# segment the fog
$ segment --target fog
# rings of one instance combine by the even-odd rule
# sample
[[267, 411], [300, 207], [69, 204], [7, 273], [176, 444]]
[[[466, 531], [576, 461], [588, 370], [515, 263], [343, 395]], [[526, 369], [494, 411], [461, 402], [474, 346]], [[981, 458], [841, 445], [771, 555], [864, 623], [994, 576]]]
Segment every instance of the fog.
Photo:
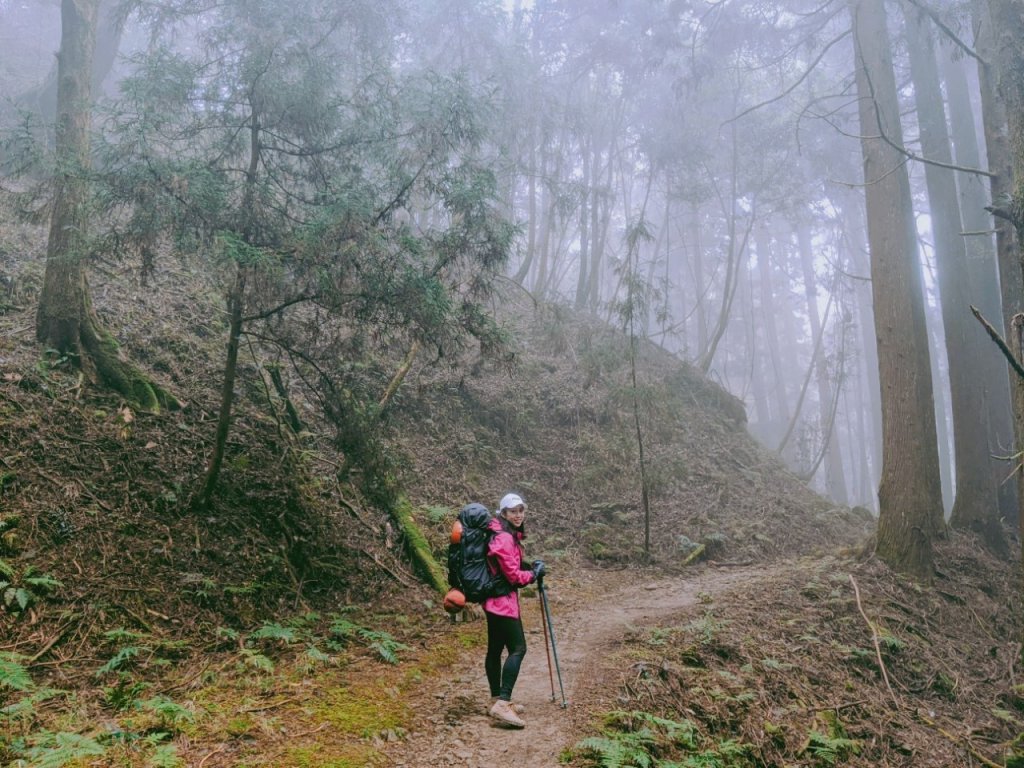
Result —
[[[948, 9], [929, 16], [910, 4], [887, 6], [888, 16], [858, 21], [886, 24], [887, 39], [859, 39], [856, 14], [878, 14], [882, 4], [821, 2], [691, 2], [683, 0], [484, 2], [203, 2], [186, 1], [100, 7], [95, 55], [93, 128], [98, 137], [97, 163], [115, 167], [113, 149], [142, 139], [119, 130], [143, 113], [169, 155], [213, 140], [211, 133], [170, 134], [187, 128], [157, 114], [175, 108], [175, 89], [187, 88], [193, 124], [219, 110], [249, 119], [244, 102], [246, 67], [287, 65], [262, 103], [279, 100], [281, 133], [318, 140], [335, 113], [370, 115], [376, 103], [383, 126], [390, 120], [376, 85], [386, 73], [432, 83], [436, 74], [467, 85], [474, 93], [472, 143], [475, 161], [494, 177], [504, 217], [519, 225], [504, 273], [538, 300], [566, 306], [622, 328], [689, 361], [746, 403], [749, 431], [807, 482], [839, 504], [877, 509], [883, 452], [883, 379], [878, 358], [889, 337], [925, 343], [932, 387], [915, 390], [926, 406], [931, 397], [944, 507], [952, 510], [964, 455], [982, 456], [969, 480], [1014, 510], [1008, 462], [989, 459], [1014, 453], [1006, 364], [970, 313], [971, 304], [1000, 329], [1004, 315], [987, 177], [971, 171], [987, 166], [980, 83], [969, 18]], [[59, 3], [0, 1], [0, 72], [6, 163], [17, 166], [17, 147], [52, 141], [61, 17]], [[870, 200], [896, 177], [904, 177], [926, 334], [878, 309], [878, 259], [896, 258], [870, 246], [871, 222], [906, 205], [901, 197]], [[863, 110], [884, 86], [874, 75], [858, 76], [859, 49], [871, 46], [888, 66], [899, 120]], [[384, 159], [361, 177], [382, 180], [392, 171]], [[174, 83], [169, 75], [195, 65], [187, 86]], [[872, 140], [890, 154], [866, 161]], [[430, 146], [407, 149], [432, 158]], [[885, 289], [905, 282], [886, 278]]]

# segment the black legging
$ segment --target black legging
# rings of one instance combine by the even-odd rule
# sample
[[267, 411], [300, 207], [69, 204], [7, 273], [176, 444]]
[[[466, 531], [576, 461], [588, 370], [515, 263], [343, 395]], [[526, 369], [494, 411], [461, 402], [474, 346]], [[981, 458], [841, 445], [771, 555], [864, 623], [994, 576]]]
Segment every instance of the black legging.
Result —
[[[525, 636], [521, 619], [502, 616], [487, 613], [488, 644], [485, 665], [491, 695], [506, 701], [510, 700], [526, 650]], [[501, 659], [502, 653], [507, 647], [508, 655], [503, 666]]]

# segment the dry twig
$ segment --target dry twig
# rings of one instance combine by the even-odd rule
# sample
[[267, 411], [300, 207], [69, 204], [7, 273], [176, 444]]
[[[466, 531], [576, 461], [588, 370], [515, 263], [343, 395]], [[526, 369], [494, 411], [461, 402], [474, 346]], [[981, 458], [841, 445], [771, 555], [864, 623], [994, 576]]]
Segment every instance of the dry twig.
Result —
[[870, 620], [863, 609], [858, 586], [856, 581], [851, 573], [849, 577], [853, 587], [856, 599], [857, 606], [860, 613], [869, 627], [872, 633], [872, 637], [877, 659], [883, 679], [895, 706], [899, 709], [900, 703], [896, 696], [890, 683], [885, 665], [882, 658], [878, 634], [874, 624]]

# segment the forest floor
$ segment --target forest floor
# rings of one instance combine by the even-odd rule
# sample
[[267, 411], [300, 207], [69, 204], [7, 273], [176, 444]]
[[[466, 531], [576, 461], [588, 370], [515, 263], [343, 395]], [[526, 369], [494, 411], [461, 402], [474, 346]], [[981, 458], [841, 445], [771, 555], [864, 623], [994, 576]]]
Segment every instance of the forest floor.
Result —
[[452, 669], [452, 675], [419, 692], [412, 707], [420, 716], [406, 739], [387, 748], [389, 764], [399, 768], [426, 768], [437, 764], [473, 768], [528, 765], [543, 768], [558, 766], [567, 750], [584, 734], [602, 693], [593, 686], [594, 674], [603, 674], [601, 662], [629, 631], [651, 624], [737, 588], [755, 589], [759, 583], [785, 564], [772, 567], [704, 568], [688, 576], [637, 582], [635, 572], [594, 572], [564, 592], [553, 575], [546, 588], [557, 653], [557, 668], [553, 659], [549, 670], [540, 599], [524, 598], [521, 602], [529, 649], [512, 699], [524, 707], [525, 729], [506, 728], [486, 715], [490, 702], [481, 649], [468, 650]]
[[[722, 766], [1012, 766], [1024, 716], [1016, 666], [1020, 650], [1004, 598], [1017, 605], [1006, 566], [977, 551], [969, 540], [957, 539], [941, 546], [948, 568], [931, 588], [898, 579], [877, 562], [830, 558], [800, 559], [740, 567], [702, 566], [688, 575], [665, 578], [634, 571], [576, 572], [564, 591], [554, 577], [548, 591], [567, 706], [563, 710], [559, 682], [549, 679], [538, 600], [523, 601], [529, 649], [513, 699], [525, 707], [523, 731], [502, 727], [484, 714], [488, 700], [480, 647], [466, 652], [443, 679], [419, 688], [412, 704], [416, 717], [407, 737], [388, 746], [386, 764], [414, 768], [443, 765], [477, 768], [526, 765], [542, 767], [623, 765]], [[646, 719], [650, 714], [693, 729], [692, 738], [675, 738], [664, 724]], [[651, 743], [642, 751], [629, 736], [646, 729]]]
[[[935, 580], [919, 584], [891, 572], [870, 555], [871, 513], [824, 500], [746, 432], [743, 404], [688, 365], [648, 345], [643, 352], [652, 552], [645, 557], [623, 341], [606, 323], [516, 305], [517, 364], [513, 371], [471, 363], [455, 373], [417, 367], [396, 397], [387, 435], [406, 491], [434, 555], [443, 558], [454, 511], [470, 499], [493, 503], [508, 489], [522, 490], [531, 504], [527, 554], [549, 562], [548, 590], [568, 708], [552, 701], [538, 601], [528, 588], [523, 597], [530, 649], [515, 692], [528, 726], [521, 732], [494, 726], [485, 714], [484, 621], [449, 622], [433, 592], [412, 572], [388, 513], [336, 474], [343, 461], [329, 428], [289, 434], [264, 374], [272, 356], [251, 345], [239, 375], [237, 411], [215, 505], [199, 513], [188, 502], [205, 468], [216, 420], [224, 338], [218, 293], [180, 270], [145, 287], [131, 273], [103, 275], [112, 288], [97, 291], [97, 308], [126, 352], [179, 394], [187, 407], [174, 413], [145, 414], [85, 382], [67, 360], [42, 351], [33, 339], [33, 297], [41, 276], [43, 235], [29, 226], [0, 226], [0, 277], [15, 275], [18, 290], [0, 296], [0, 577], [7, 582], [0, 614], [0, 764], [31, 768], [320, 768], [466, 766], [717, 768], [1023, 766], [1024, 691], [1018, 666], [1024, 622], [1019, 585], [1019, 541], [1009, 560], [998, 560], [961, 533], [937, 544]], [[705, 563], [683, 569], [679, 562], [700, 543], [706, 547]], [[316, 425], [312, 402], [291, 382], [303, 418]]]

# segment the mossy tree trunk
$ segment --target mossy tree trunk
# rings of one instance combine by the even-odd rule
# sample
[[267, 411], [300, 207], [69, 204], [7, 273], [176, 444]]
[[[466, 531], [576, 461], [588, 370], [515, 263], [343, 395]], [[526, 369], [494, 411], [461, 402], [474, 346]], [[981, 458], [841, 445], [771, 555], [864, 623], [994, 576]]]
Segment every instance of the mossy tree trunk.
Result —
[[413, 508], [407, 499], [400, 497], [391, 511], [391, 516], [401, 534], [407, 554], [410, 558], [415, 568], [431, 587], [441, 595], [445, 594], [449, 588], [446, 576], [443, 569], [434, 557], [425, 536], [414, 518]]
[[90, 164], [89, 138], [92, 58], [95, 45], [98, 0], [63, 0], [61, 49], [58, 58], [58, 111], [55, 138], [57, 165], [54, 200], [50, 226], [44, 282], [36, 317], [36, 335], [39, 342], [72, 358], [91, 379], [120, 393], [137, 406], [146, 410], [157, 411], [161, 405], [176, 405], [174, 399], [120, 357], [116, 341], [102, 327], [92, 305], [86, 274], [88, 247], [89, 192], [87, 176]]

